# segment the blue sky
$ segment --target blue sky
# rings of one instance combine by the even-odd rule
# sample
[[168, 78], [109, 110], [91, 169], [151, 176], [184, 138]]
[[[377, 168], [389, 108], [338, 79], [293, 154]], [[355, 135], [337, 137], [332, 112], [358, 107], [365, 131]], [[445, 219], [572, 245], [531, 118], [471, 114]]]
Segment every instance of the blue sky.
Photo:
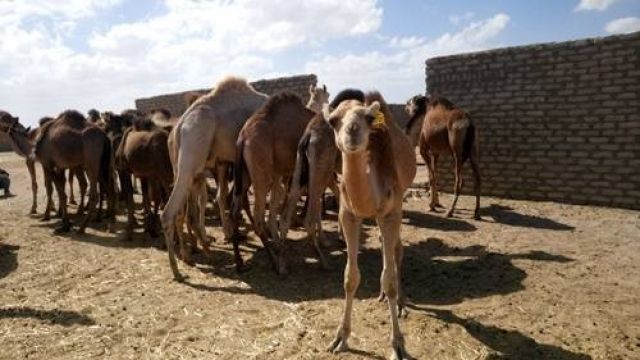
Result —
[[212, 86], [221, 76], [231, 73], [254, 79], [312, 72], [335, 93], [345, 86], [380, 89], [390, 101], [401, 102], [412, 95], [424, 91], [424, 60], [428, 57], [507, 46], [592, 37], [640, 30], [640, 0], [441, 1], [311, 0], [302, 1], [272, 0], [268, 1], [250, 0], [220, 1], [192, 0], [136, 1], [114, 0], [0, 0], [0, 108], [19, 116], [27, 123], [34, 124], [40, 116], [54, 115], [67, 108], [85, 111], [92, 107], [119, 111], [132, 106], [135, 98], [164, 93]]

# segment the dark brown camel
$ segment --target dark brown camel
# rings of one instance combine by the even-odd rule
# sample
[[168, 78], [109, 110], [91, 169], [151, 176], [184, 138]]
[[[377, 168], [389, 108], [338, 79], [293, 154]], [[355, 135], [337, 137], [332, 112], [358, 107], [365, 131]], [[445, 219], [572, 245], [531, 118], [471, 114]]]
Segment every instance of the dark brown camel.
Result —
[[[287, 272], [285, 242], [278, 236], [277, 215], [280, 211], [285, 194], [284, 181], [292, 176], [295, 168], [298, 144], [310, 120], [315, 116], [315, 112], [306, 107], [298, 96], [290, 93], [282, 93], [272, 97], [247, 120], [238, 137], [234, 178], [233, 213], [238, 215], [240, 206], [244, 200], [249, 186], [253, 185], [254, 195], [254, 208], [253, 213], [255, 231], [271, 255], [269, 237], [279, 245], [279, 256], [277, 260], [277, 271], [282, 274]], [[265, 214], [268, 193], [270, 195], [268, 229], [265, 221]], [[238, 269], [243, 267], [241, 256], [237, 252], [235, 256]], [[238, 238], [234, 237], [234, 249], [238, 249]], [[325, 266], [324, 258], [319, 251], [318, 256]]]
[[[68, 181], [70, 193], [69, 199], [69, 203], [73, 205], [78, 205], [75, 198], [73, 183], [73, 178], [77, 179], [80, 192], [80, 203], [78, 209], [78, 214], [82, 214], [84, 209], [87, 186], [87, 182], [86, 177], [82, 168], [77, 168], [75, 169], [69, 169], [68, 174]], [[44, 178], [47, 197], [47, 205], [42, 220], [46, 221], [50, 220], [50, 213], [53, 209], [54, 205], [53, 204], [52, 193], [53, 189], [52, 180], [45, 174]], [[38, 131], [47, 123], [55, 119], [47, 116], [41, 118], [39, 121], [39, 128], [33, 130], [33, 133], [30, 133], [30, 138], [34, 141]], [[60, 207], [58, 210], [58, 216], [62, 215]]]
[[[170, 187], [173, 180], [173, 173], [167, 145], [168, 133], [162, 129], [156, 127], [150, 119], [137, 119], [131, 128], [127, 129], [124, 134], [115, 155], [116, 166], [124, 181], [121, 186], [127, 200], [128, 212], [128, 224], [126, 238], [131, 239], [135, 222], [133, 196], [133, 188], [130, 180], [132, 174], [141, 180], [145, 221], [145, 230], [153, 237], [157, 237], [158, 213], [159, 207], [165, 203], [170, 193]], [[151, 213], [150, 201], [154, 201], [154, 213]]]
[[[322, 229], [321, 212], [322, 200], [325, 190], [329, 187], [337, 198], [339, 198], [339, 191], [337, 185], [337, 174], [341, 169], [339, 152], [336, 146], [334, 133], [331, 127], [322, 116], [315, 116], [309, 123], [299, 143], [295, 169], [288, 194], [283, 218], [280, 223], [280, 235], [282, 239], [286, 239], [295, 209], [305, 187], [307, 189], [307, 211], [304, 222], [305, 229], [316, 250], [320, 254], [319, 244], [328, 245]], [[343, 100], [357, 100], [364, 102], [365, 96], [362, 91], [354, 89], [345, 89], [336, 96], [329, 106], [335, 109]]]
[[[473, 121], [468, 114], [457, 107], [445, 98], [437, 97], [430, 99], [420, 95], [412, 98], [406, 106], [412, 119], [424, 118], [418, 142], [421, 154], [427, 166], [430, 190], [430, 198], [429, 207], [433, 212], [438, 205], [439, 207], [437, 165], [439, 155], [444, 152], [450, 152], [453, 158], [455, 171], [454, 198], [446, 214], [447, 218], [452, 216], [463, 184], [462, 169], [466, 159], [470, 162], [474, 177], [474, 190], [476, 201], [474, 212], [474, 219], [480, 219], [479, 209], [480, 205], [481, 177], [477, 161], [478, 153], [477, 130]], [[405, 129], [410, 131], [411, 125]]]
[[46, 174], [53, 180], [60, 198], [62, 213], [62, 223], [56, 232], [65, 232], [70, 230], [70, 223], [67, 211], [67, 199], [64, 187], [65, 182], [64, 169], [72, 169], [82, 167], [86, 172], [89, 182], [89, 197], [86, 216], [79, 225], [78, 232], [83, 233], [89, 221], [94, 215], [98, 199], [98, 181], [108, 194], [108, 209], [111, 226], [115, 222], [113, 180], [111, 172], [111, 157], [110, 142], [103, 130], [87, 121], [81, 113], [71, 110], [67, 110], [61, 114], [54, 120], [44, 125], [36, 139], [34, 155], [41, 163]]

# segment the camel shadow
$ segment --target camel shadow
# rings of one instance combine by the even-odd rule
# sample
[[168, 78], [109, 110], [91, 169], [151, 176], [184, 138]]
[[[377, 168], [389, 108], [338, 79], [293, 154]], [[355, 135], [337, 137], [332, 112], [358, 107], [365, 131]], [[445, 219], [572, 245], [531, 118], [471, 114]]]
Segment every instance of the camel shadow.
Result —
[[[460, 303], [467, 299], [480, 298], [493, 295], [513, 293], [524, 289], [522, 282], [528, 274], [513, 264], [512, 260], [519, 259], [538, 261], [569, 262], [573, 259], [540, 251], [516, 254], [503, 254], [487, 251], [484, 246], [450, 247], [438, 238], [430, 238], [425, 241], [405, 246], [404, 278], [403, 285], [407, 296], [414, 304], [427, 304], [448, 305]], [[338, 243], [323, 252], [332, 270], [322, 271], [307, 240], [289, 240], [288, 255], [289, 274], [285, 276], [276, 275], [264, 250], [260, 247], [243, 247], [243, 253], [253, 253], [248, 262], [250, 270], [238, 275], [231, 267], [220, 264], [231, 264], [233, 260], [231, 254], [225, 254], [221, 262], [202, 270], [218, 276], [246, 283], [252, 292], [270, 299], [291, 302], [343, 298], [343, 270], [346, 262], [345, 250]], [[362, 275], [357, 297], [362, 299], [375, 298], [379, 293], [379, 278], [382, 267], [380, 249], [364, 246], [359, 253], [359, 267]], [[226, 291], [221, 286], [214, 291]], [[236, 294], [238, 289], [228, 289]]]
[[17, 254], [17, 250], [21, 247], [14, 245], [4, 244], [0, 244], [0, 279], [4, 278], [12, 272], [17, 269], [18, 265]]
[[521, 214], [515, 211], [512, 207], [496, 204], [492, 204], [488, 207], [480, 208], [481, 217], [491, 217], [497, 223], [518, 227], [526, 227], [538, 229], [544, 229], [560, 231], [570, 231], [575, 229], [575, 227], [558, 222], [552, 219], [536, 216]]
[[404, 218], [406, 219], [405, 223], [414, 226], [422, 228], [426, 228], [443, 231], [450, 231], [469, 232], [477, 230], [476, 226], [464, 220], [453, 218], [447, 218], [422, 212], [410, 210], [404, 210]]
[[30, 307], [8, 307], [6, 308], [0, 308], [0, 319], [21, 318], [33, 318], [43, 322], [47, 322], [52, 325], [59, 325], [67, 327], [74, 325], [79, 325], [88, 326], [97, 324], [92, 318], [77, 312], [73, 311], [60, 310], [56, 309], [52, 310], [44, 310], [34, 309]]
[[462, 326], [467, 333], [493, 350], [497, 352], [488, 356], [487, 359], [546, 359], [569, 360], [586, 360], [593, 359], [589, 355], [571, 352], [560, 347], [552, 345], [540, 343], [516, 330], [506, 330], [495, 326], [485, 325], [473, 319], [460, 317], [449, 310], [409, 305], [410, 308], [423, 312], [432, 317], [449, 324], [454, 324]]

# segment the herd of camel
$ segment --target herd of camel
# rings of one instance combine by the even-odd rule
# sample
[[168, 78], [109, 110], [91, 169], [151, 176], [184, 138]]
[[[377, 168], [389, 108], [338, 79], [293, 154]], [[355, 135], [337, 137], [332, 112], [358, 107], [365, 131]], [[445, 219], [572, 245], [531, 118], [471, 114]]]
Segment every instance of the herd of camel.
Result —
[[[91, 110], [87, 116], [70, 109], [53, 118], [42, 118], [37, 129], [26, 128], [8, 112], [0, 111], [0, 131], [8, 135], [16, 152], [25, 158], [31, 176], [33, 196], [31, 214], [37, 211], [36, 161], [42, 165], [47, 193], [46, 220], [54, 208], [52, 193], [54, 185], [58, 196], [58, 213], [63, 220], [56, 233], [68, 232], [71, 226], [67, 209], [66, 181], [76, 177], [80, 188], [79, 215], [86, 214], [79, 223], [78, 232], [84, 232], [89, 221], [106, 216], [110, 232], [114, 224], [118, 199], [126, 201], [128, 220], [125, 236], [130, 239], [136, 224], [134, 205], [135, 178], [139, 179], [144, 211], [144, 229], [154, 237], [161, 222], [172, 272], [177, 281], [183, 280], [176, 262], [176, 246], [182, 261], [190, 263], [190, 247], [199, 247], [209, 255], [210, 240], [205, 231], [205, 210], [209, 196], [207, 177], [214, 177], [217, 187], [216, 201], [225, 238], [232, 240], [236, 266], [239, 271], [245, 268], [239, 248], [241, 222], [248, 219], [264, 247], [275, 270], [281, 274], [287, 273], [287, 237], [294, 215], [302, 211], [304, 226], [322, 267], [328, 267], [321, 248], [327, 243], [322, 231], [323, 195], [329, 188], [339, 200], [339, 229], [348, 249], [344, 277], [345, 304], [342, 322], [330, 347], [332, 351], [345, 351], [350, 332], [352, 303], [360, 281], [360, 273], [357, 262], [361, 224], [364, 218], [375, 218], [381, 232], [383, 264], [380, 299], [387, 299], [391, 318], [393, 355], [401, 359], [405, 357], [404, 342], [397, 322], [403, 303], [400, 282], [403, 249], [400, 239], [403, 197], [416, 175], [416, 146], [427, 164], [430, 195], [428, 206], [432, 210], [439, 206], [436, 169], [439, 154], [447, 152], [453, 155], [455, 170], [454, 198], [446, 214], [451, 217], [462, 186], [462, 166], [469, 159], [474, 176], [475, 206], [474, 217], [479, 218], [480, 175], [477, 160], [477, 130], [469, 115], [444, 98], [418, 95], [411, 98], [404, 107], [411, 119], [403, 130], [393, 119], [388, 106], [380, 93], [347, 88], [331, 99], [326, 87], [310, 85], [307, 105], [297, 95], [285, 92], [271, 96], [258, 92], [244, 78], [228, 77], [218, 83], [211, 92], [186, 98], [188, 109], [178, 118], [161, 108], [146, 114], [131, 109], [118, 114]], [[253, 209], [249, 208], [249, 190], [253, 196]], [[302, 210], [298, 208], [303, 195], [306, 199]], [[72, 185], [70, 202], [75, 202]], [[88, 202], [84, 202], [88, 184]]]

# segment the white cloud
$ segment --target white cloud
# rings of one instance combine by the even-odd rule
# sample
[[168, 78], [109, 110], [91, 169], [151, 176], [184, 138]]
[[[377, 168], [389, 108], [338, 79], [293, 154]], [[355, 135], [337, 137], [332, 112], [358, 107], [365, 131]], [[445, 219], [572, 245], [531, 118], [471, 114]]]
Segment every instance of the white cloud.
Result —
[[576, 11], [595, 10], [601, 11], [605, 10], [619, 0], [581, 0], [575, 9]]
[[452, 24], [457, 25], [462, 23], [467, 22], [474, 18], [475, 14], [472, 12], [468, 11], [463, 14], [454, 14], [449, 16], [449, 20]]
[[633, 32], [640, 31], [640, 18], [634, 17], [627, 17], [623, 18], [619, 18], [609, 22], [605, 27], [605, 31], [610, 34], [621, 33], [629, 33]]
[[225, 73], [237, 73], [253, 79], [275, 71], [272, 58], [285, 50], [301, 44], [320, 44], [328, 40], [372, 33], [378, 30], [382, 21], [382, 9], [377, 0], [310, 0], [302, 2], [245, 0], [226, 1], [165, 0], [165, 12], [136, 21], [114, 25], [103, 31], [93, 30], [86, 40], [87, 49], [81, 50], [71, 45], [69, 39], [79, 23], [93, 21], [103, 10], [119, 4], [122, 0], [20, 1], [0, 1], [0, 97], [3, 107], [33, 123], [41, 116], [56, 113], [68, 107], [86, 110], [92, 107], [116, 110], [132, 106], [135, 98], [152, 94], [208, 86]]
[[339, 89], [347, 87], [358, 87], [366, 89], [379, 89], [391, 101], [402, 102], [416, 93], [424, 92], [425, 87], [424, 76], [424, 63], [427, 58], [443, 55], [473, 51], [485, 49], [496, 45], [496, 38], [506, 27], [510, 19], [508, 15], [500, 13], [484, 20], [470, 23], [460, 31], [455, 33], [446, 33], [433, 40], [417, 42], [415, 46], [397, 49], [396, 43], [401, 42], [392, 38], [389, 42], [392, 51], [385, 52], [378, 50], [373, 50], [358, 54], [348, 54], [341, 56], [325, 56], [309, 61], [306, 65], [306, 71], [316, 73], [330, 88]]

